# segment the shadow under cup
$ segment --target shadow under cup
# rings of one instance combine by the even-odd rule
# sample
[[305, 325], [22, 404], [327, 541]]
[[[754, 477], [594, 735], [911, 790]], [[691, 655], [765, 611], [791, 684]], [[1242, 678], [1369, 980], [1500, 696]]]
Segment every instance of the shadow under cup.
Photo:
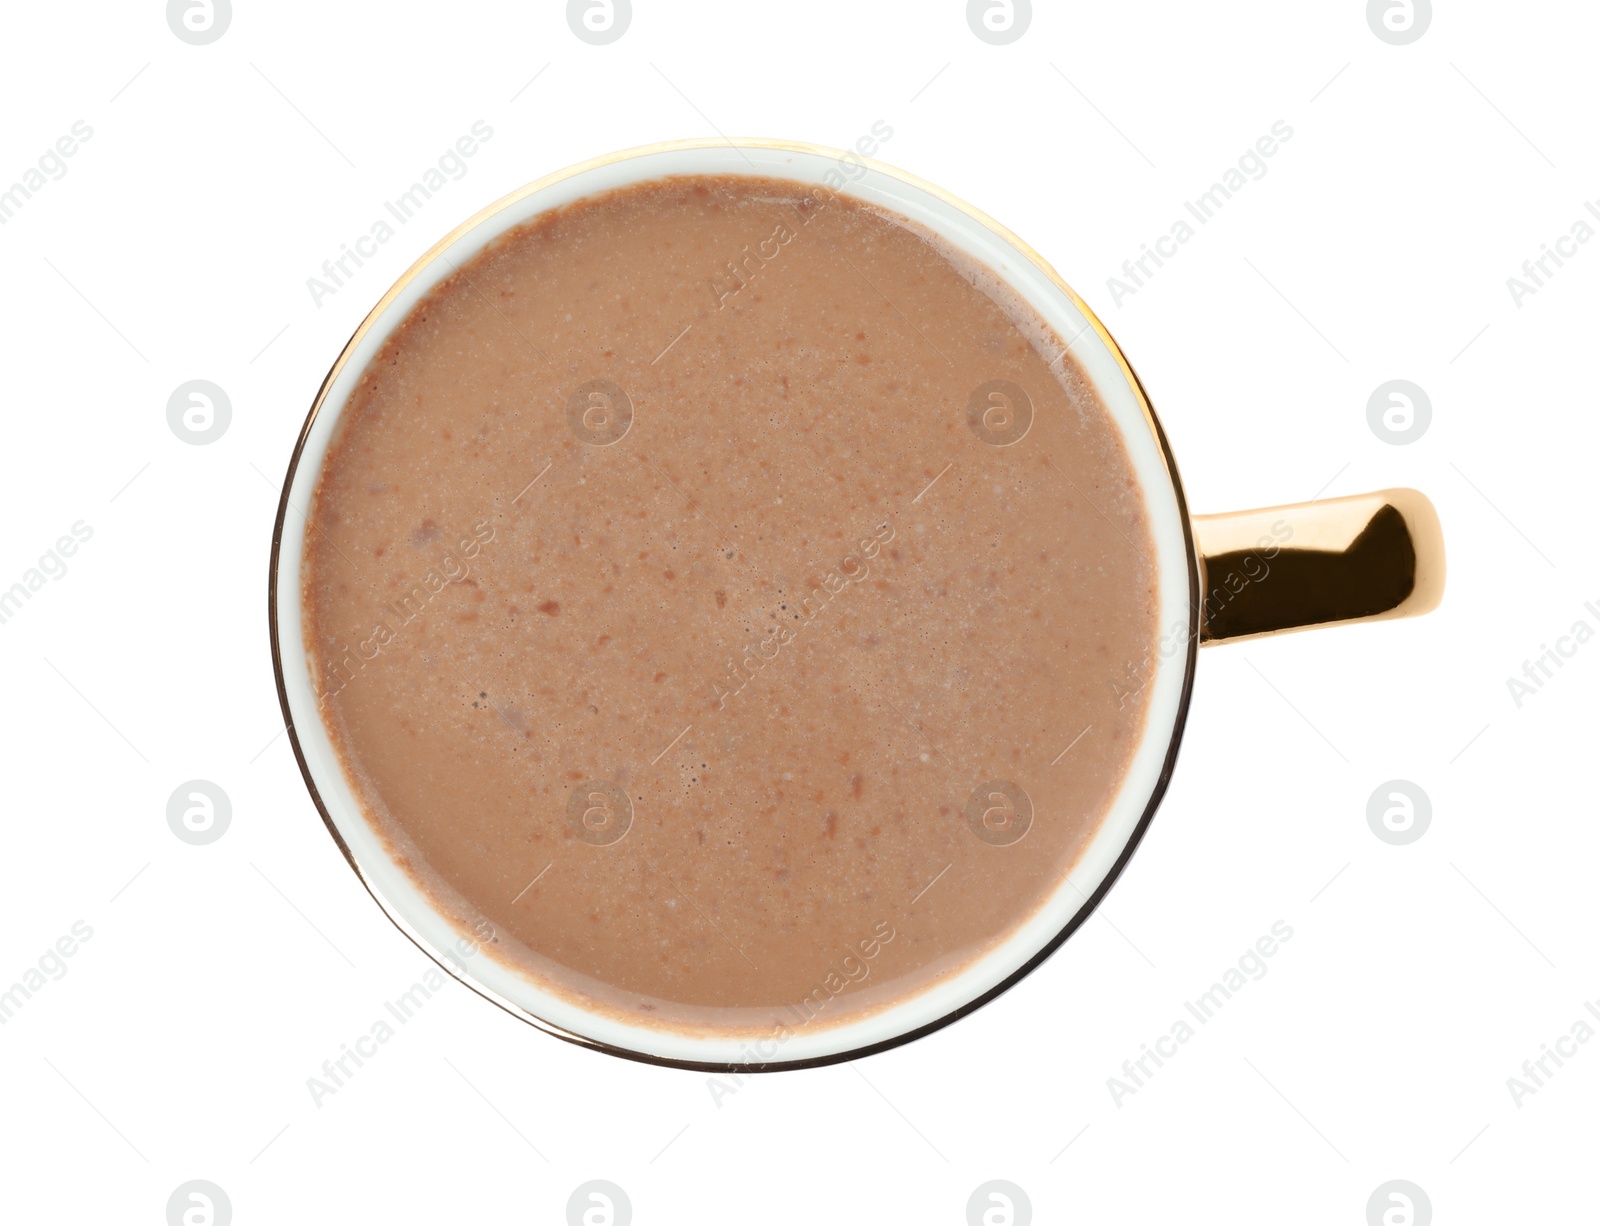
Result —
[[[1176, 756], [1200, 641], [1274, 632], [1332, 621], [1368, 620], [1431, 608], [1442, 582], [1442, 551], [1426, 500], [1382, 497], [1268, 511], [1194, 521], [1216, 544], [1196, 543], [1175, 467], [1144, 392], [1114, 341], [1084, 304], [1033, 252], [997, 224], [933, 187], [887, 167], [817, 147], [785, 143], [716, 141], [656, 146], [596, 160], [534, 183], [470, 219], [430, 251], [387, 293], [350, 341], [320, 390], [291, 461], [274, 536], [269, 605], [280, 698], [303, 775], [325, 822], [365, 885], [394, 923], [448, 972], [517, 1016], [563, 1038], [628, 1057], [694, 1067], [800, 1067], [858, 1056], [917, 1037], [976, 1008], [1035, 967], [1087, 917], [1131, 855], [1163, 793]], [[999, 276], [1062, 339], [1115, 426], [1142, 492], [1153, 552], [1159, 641], [1140, 680], [1147, 718], [1109, 805], [1063, 883], [988, 952], [911, 995], [855, 1017], [745, 1030], [651, 1024], [581, 1003], [572, 993], [553, 989], [498, 952], [494, 925], [463, 899], [422, 887], [368, 817], [321, 715], [305, 635], [301, 597], [308, 531], [306, 517], [342, 412], [368, 364], [424, 295], [503, 234], [552, 209], [618, 188], [680, 175], [771, 177], [876, 205], [910, 219]], [[1236, 592], [1227, 576], [1250, 565], [1254, 539], [1283, 539], [1284, 522], [1300, 530], [1287, 559], [1311, 577], [1294, 580], [1292, 596], [1247, 577]], [[1385, 588], [1368, 578], [1380, 553], [1388, 568]], [[1203, 552], [1224, 563], [1211, 568], [1215, 588], [1202, 593], [1208, 571]]]

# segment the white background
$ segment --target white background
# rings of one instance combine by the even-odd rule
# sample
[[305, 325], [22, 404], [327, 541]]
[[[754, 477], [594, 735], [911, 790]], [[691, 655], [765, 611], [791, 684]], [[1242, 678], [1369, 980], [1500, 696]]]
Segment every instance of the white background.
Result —
[[[82, 919], [95, 934], [0, 1030], [0, 1139], [8, 1220], [161, 1223], [173, 1188], [200, 1177], [226, 1189], [236, 1222], [561, 1222], [573, 1187], [598, 1176], [627, 1189], [636, 1222], [963, 1222], [971, 1190], [995, 1177], [1026, 1189], [1036, 1221], [1364, 1222], [1371, 1191], [1397, 1177], [1425, 1188], [1439, 1223], [1575, 1220], [1592, 1185], [1600, 1043], [1591, 1043], [1518, 1107], [1505, 1083], [1600, 998], [1595, 915], [1594, 687], [1600, 644], [1588, 644], [1519, 710], [1505, 681], [1600, 602], [1592, 508], [1596, 243], [1517, 307], [1505, 283], [1600, 198], [1591, 88], [1599, 11], [1588, 5], [1449, 3], [1409, 47], [1375, 38], [1360, 3], [1043, 4], [1015, 44], [987, 46], [951, 0], [773, 5], [636, 0], [632, 28], [609, 47], [577, 40], [557, 3], [355, 4], [238, 0], [228, 33], [209, 47], [180, 42], [157, 2], [8, 6], [0, 87], [0, 189], [82, 119], [94, 135], [0, 230], [6, 441], [0, 452], [0, 589], [18, 580], [79, 519], [94, 536], [1, 630], [6, 833], [0, 865], [0, 988]], [[1450, 546], [1449, 591], [1436, 615], [1206, 650], [1175, 783], [1140, 852], [1097, 916], [1035, 975], [975, 1015], [925, 1040], [857, 1064], [753, 1079], [717, 1103], [703, 1074], [646, 1067], [558, 1043], [450, 984], [336, 1095], [314, 1106], [305, 1082], [431, 965], [381, 916], [323, 829], [282, 734], [265, 624], [269, 535], [289, 451], [323, 375], [369, 306], [435, 238], [501, 194], [566, 164], [646, 141], [727, 133], [850, 144], [880, 118], [895, 129], [879, 156], [962, 195], [1023, 235], [1097, 308], [1138, 369], [1165, 421], [1195, 511], [1217, 511], [1411, 484], [1436, 501]], [[1295, 131], [1269, 166], [1138, 293], [1115, 306], [1106, 282], [1279, 119]], [[305, 283], [480, 118], [495, 135], [450, 184], [338, 293], [315, 306]], [[1116, 1105], [1106, 1083], [1280, 918], [1295, 934], [1252, 982], [1138, 1093]], [[167, 796], [191, 778], [215, 780], [233, 800], [233, 824], [216, 844], [190, 847], [167, 829]], [[1409, 847], [1381, 842], [1366, 825], [1367, 797], [1392, 778], [1412, 780], [1432, 798], [1432, 827]], [[166, 425], [168, 394], [197, 377], [227, 389], [234, 420], [218, 443], [187, 446]], [[1394, 377], [1427, 389], [1434, 419], [1419, 442], [1387, 445], [1366, 424], [1368, 394]]]

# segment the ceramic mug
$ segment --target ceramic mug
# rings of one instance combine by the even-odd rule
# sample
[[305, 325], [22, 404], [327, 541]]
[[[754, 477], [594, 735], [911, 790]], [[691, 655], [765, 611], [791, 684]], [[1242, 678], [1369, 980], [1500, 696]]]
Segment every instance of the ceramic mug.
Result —
[[[302, 774], [327, 827], [366, 887], [394, 923], [447, 972], [520, 1018], [563, 1038], [628, 1057], [694, 1068], [774, 1069], [810, 1066], [858, 1057], [926, 1034], [983, 1005], [1040, 964], [1089, 916], [1130, 859], [1165, 792], [1182, 736], [1199, 645], [1331, 624], [1426, 613], [1443, 594], [1444, 554], [1438, 519], [1426, 497], [1407, 489], [1234, 514], [1191, 517], [1166, 439], [1136, 375], [1116, 343], [1088, 307], [1035, 252], [997, 223], [929, 183], [856, 154], [790, 142], [704, 140], [652, 146], [607, 156], [548, 176], [495, 203], [444, 237], [387, 292], [349, 341], [323, 383], [292, 454], [274, 531], [269, 589], [271, 639], [280, 701]], [[908, 999], [842, 1024], [785, 1027], [773, 1034], [706, 1034], [638, 1024], [584, 1008], [494, 954], [492, 928], [445, 914], [392, 856], [364, 812], [321, 718], [302, 626], [301, 587], [308, 507], [342, 412], [367, 363], [424, 294], [497, 237], [553, 208], [627, 185], [683, 174], [767, 176], [790, 180], [813, 192], [842, 193], [905, 215], [997, 272], [1068, 344], [1119, 431], [1142, 488], [1155, 550], [1161, 640], [1144, 686], [1149, 704], [1145, 727], [1114, 801], [1070, 874], [1045, 904], [986, 956]]]

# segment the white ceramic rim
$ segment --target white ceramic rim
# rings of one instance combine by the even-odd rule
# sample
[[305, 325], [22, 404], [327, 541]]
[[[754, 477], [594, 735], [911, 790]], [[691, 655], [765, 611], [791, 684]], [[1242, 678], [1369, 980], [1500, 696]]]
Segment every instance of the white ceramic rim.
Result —
[[[1187, 707], [1194, 663], [1197, 574], [1181, 487], [1151, 409], [1129, 365], [1097, 318], [1038, 256], [998, 224], [938, 189], [882, 163], [822, 147], [779, 141], [688, 141], [622, 152], [568, 169], [523, 188], [469, 220], [422, 257], [374, 308], [332, 369], [305, 426], [286, 482], [273, 551], [271, 614], [280, 695], [301, 767], [324, 818], [364, 883], [396, 925], [447, 971], [509, 1011], [564, 1038], [647, 1060], [696, 1067], [794, 1067], [853, 1057], [922, 1035], [983, 1004], [1042, 961], [1092, 910], [1130, 855], [1164, 790]], [[1059, 891], [992, 953], [912, 998], [861, 1019], [825, 1028], [796, 1026], [782, 1043], [758, 1043], [754, 1035], [695, 1036], [591, 1012], [494, 957], [474, 957], [464, 970], [445, 956], [464, 934], [392, 859], [366, 817], [319, 713], [302, 632], [301, 585], [305, 516], [345, 404], [370, 359], [417, 302], [443, 278], [501, 234], [551, 208], [631, 183], [684, 174], [763, 175], [836, 188], [845, 179], [844, 194], [894, 210], [946, 239], [999, 274], [1065, 339], [1117, 425], [1142, 484], [1157, 555], [1160, 626], [1177, 644], [1156, 657], [1144, 735], [1102, 826]]]

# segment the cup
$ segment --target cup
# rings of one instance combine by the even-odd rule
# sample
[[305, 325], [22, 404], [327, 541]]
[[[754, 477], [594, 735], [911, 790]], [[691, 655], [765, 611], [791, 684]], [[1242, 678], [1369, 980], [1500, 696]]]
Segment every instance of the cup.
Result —
[[[806, 1067], [859, 1057], [927, 1034], [982, 1006], [1038, 966], [1086, 920], [1117, 878], [1147, 830], [1172, 773], [1188, 710], [1199, 646], [1327, 625], [1381, 620], [1427, 612], [1439, 603], [1445, 578], [1442, 537], [1436, 514], [1424, 495], [1405, 489], [1230, 514], [1191, 516], [1166, 439], [1130, 362], [1092, 311], [1036, 253], [995, 221], [929, 183], [856, 154], [777, 140], [697, 140], [650, 146], [606, 156], [550, 175], [500, 200], [459, 226], [417, 261], [381, 299], [346, 345], [318, 392], [290, 460], [272, 540], [268, 614], [278, 691], [291, 742], [312, 798], [339, 848], [388, 917], [447, 973], [520, 1018], [562, 1038], [622, 1056], [683, 1067], [744, 1070]], [[548, 989], [496, 954], [492, 925], [444, 913], [410, 876], [366, 817], [320, 715], [302, 627], [301, 581], [308, 527], [305, 515], [341, 414], [368, 361], [427, 291], [499, 236], [553, 208], [626, 185], [682, 174], [770, 176], [794, 181], [813, 193], [842, 193], [903, 214], [997, 272], [1066, 341], [1118, 429], [1142, 488], [1155, 547], [1161, 635], [1148, 676], [1139, 679], [1150, 700], [1144, 730], [1113, 803], [1071, 873], [1048, 901], [983, 958], [916, 995], [841, 1025], [784, 1027], [767, 1035], [705, 1033], [644, 1025], [588, 1009]]]

